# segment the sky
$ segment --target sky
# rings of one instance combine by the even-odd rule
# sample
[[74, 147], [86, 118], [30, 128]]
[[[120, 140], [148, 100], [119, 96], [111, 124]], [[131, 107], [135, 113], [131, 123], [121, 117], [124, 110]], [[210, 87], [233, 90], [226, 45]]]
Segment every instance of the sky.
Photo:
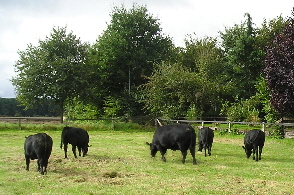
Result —
[[260, 27], [264, 19], [268, 20], [276, 18], [277, 16], [290, 17], [293, 6], [292, 1], [288, 0], [271, 1], [265, 0], [248, 0], [244, 1], [238, 0], [139, 0], [38, 0], [0, 0], [0, 98], [11, 98], [15, 97], [15, 89], [10, 80], [16, 76], [14, 65], [19, 58], [18, 51], [22, 51], [26, 49], [29, 43], [37, 47], [39, 40], [44, 40], [51, 34], [53, 27], [67, 27], [68, 32], [71, 31], [84, 42], [94, 43], [107, 27], [110, 22], [110, 14], [114, 7], [123, 5], [127, 8], [131, 8], [134, 3], [140, 6], [146, 6], [149, 14], [158, 19], [161, 25], [162, 32], [172, 38], [176, 46], [184, 46], [184, 40], [188, 35], [195, 34], [194, 37], [198, 38], [202, 38], [206, 36], [217, 37], [220, 31], [224, 31], [225, 27], [232, 27], [236, 24], [241, 24], [245, 19], [244, 14], [249, 12], [256, 27]]

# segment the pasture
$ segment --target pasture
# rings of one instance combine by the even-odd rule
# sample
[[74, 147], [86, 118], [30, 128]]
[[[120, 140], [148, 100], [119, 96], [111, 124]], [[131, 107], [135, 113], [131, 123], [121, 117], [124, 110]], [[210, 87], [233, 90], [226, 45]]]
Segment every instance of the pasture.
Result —
[[[245, 153], [241, 147], [243, 143], [243, 135], [219, 135], [216, 131], [212, 151], [212, 156], [204, 157], [204, 153], [196, 152], [197, 165], [192, 165], [192, 156], [188, 154], [185, 165], [181, 164], [181, 152], [168, 150], [166, 155], [167, 163], [162, 162], [158, 152], [155, 158], [151, 158], [149, 148], [144, 142], [152, 140], [153, 132], [107, 131], [92, 130], [88, 131], [90, 136], [90, 146], [88, 156], [75, 159], [69, 146], [68, 159], [64, 159], [64, 154], [60, 147], [60, 138], [61, 130], [1, 130], [0, 155], [0, 194], [43, 194], [59, 194], [86, 194], [90, 195], [105, 194], [204, 194], [294, 194], [294, 157], [293, 153], [294, 141], [289, 139], [277, 140], [266, 137], [266, 140], [261, 161], [257, 162], [246, 158]], [[25, 160], [23, 152], [24, 137], [38, 132], [45, 132], [53, 138], [53, 148], [46, 175], [42, 175], [37, 172], [36, 160], [30, 162], [30, 171], [25, 171]]]

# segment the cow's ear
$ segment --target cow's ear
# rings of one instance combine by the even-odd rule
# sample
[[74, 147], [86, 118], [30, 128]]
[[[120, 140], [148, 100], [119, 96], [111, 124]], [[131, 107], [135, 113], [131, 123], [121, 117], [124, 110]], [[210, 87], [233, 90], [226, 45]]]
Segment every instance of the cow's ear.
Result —
[[151, 146], [151, 144], [147, 142], [145, 143], [150, 146]]
[[245, 146], [242, 146], [243, 149], [246, 150]]

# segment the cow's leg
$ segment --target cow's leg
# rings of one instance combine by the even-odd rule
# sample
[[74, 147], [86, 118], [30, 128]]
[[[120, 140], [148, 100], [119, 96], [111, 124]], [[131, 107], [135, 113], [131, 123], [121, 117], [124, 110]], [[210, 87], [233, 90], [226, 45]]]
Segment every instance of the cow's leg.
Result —
[[209, 144], [208, 147], [208, 155], [211, 156], [211, 152], [212, 144]]
[[29, 168], [30, 160], [29, 156], [25, 156], [26, 160], [26, 170], [29, 171]]
[[190, 147], [190, 149], [189, 149], [193, 159], [193, 164], [195, 165], [196, 164], [195, 151], [195, 147]]
[[72, 151], [75, 157], [76, 158], [77, 158], [76, 151], [76, 145], [72, 145]]
[[205, 158], [207, 155], [207, 144], [206, 143], [202, 145], [204, 145]]
[[47, 171], [48, 159], [47, 159], [45, 160], [44, 161], [44, 165], [43, 163], [44, 168], [43, 173], [47, 173]]
[[179, 142], [178, 144], [180, 152], [181, 150], [182, 156], [182, 162], [184, 165], [187, 154], [187, 149], [188, 148], [184, 149], [186, 147], [182, 146]]
[[166, 162], [166, 158], [164, 156], [167, 150], [167, 149], [164, 148], [159, 145], [157, 145], [157, 147], [161, 154], [162, 158], [163, 161]]
[[64, 143], [64, 150], [65, 158], [67, 158], [67, 150], [68, 144], [66, 143]]
[[182, 162], [184, 165], [185, 161], [187, 154], [187, 150], [185, 151], [181, 151], [182, 153]]
[[165, 156], [164, 156], [167, 150], [168, 149], [162, 149], [160, 152], [162, 156], [162, 159], [165, 163], [166, 161], [166, 160]]
[[44, 163], [42, 158], [40, 158], [40, 160], [39, 158], [37, 162], [38, 164], [38, 170], [43, 176], [44, 174], [44, 168], [43, 170], [44, 164], [43, 166]]
[[78, 147], [79, 156], [81, 156], [81, 147]]
[[253, 145], [253, 160], [259, 161], [258, 160], [258, 147], [255, 145]]
[[203, 146], [203, 144], [200, 140], [198, 146], [199, 146], [198, 151], [202, 152]]
[[259, 160], [261, 160], [262, 148], [264, 147], [260, 146], [259, 149]]
[[37, 169], [40, 173], [41, 168], [40, 164], [40, 160], [38, 158], [37, 162], [37, 166], [39, 167]]

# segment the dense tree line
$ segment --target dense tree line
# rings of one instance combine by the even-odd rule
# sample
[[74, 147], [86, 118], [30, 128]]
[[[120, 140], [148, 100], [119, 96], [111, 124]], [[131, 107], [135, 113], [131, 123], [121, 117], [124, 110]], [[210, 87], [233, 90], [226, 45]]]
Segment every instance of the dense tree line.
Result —
[[[286, 99], [293, 98], [293, 89], [281, 84], [292, 75], [285, 70], [293, 69], [293, 60], [292, 51], [294, 38], [291, 34], [294, 30], [292, 19], [279, 16], [269, 21], [265, 20], [260, 27], [256, 27], [249, 13], [244, 14], [245, 21], [230, 27], [226, 27], [219, 38], [209, 37], [197, 38], [194, 34], [185, 39], [185, 47], [175, 47], [170, 36], [163, 35], [159, 20], [149, 13], [146, 7], [135, 4], [129, 10], [123, 6], [114, 8], [110, 14], [111, 20], [104, 32], [99, 36], [94, 44], [84, 43], [71, 32], [67, 33], [66, 27], [53, 28], [53, 32], [36, 46], [29, 45], [25, 51], [19, 51], [19, 59], [15, 65], [18, 75], [11, 80], [16, 87], [17, 98], [19, 102], [27, 108], [50, 100], [58, 106], [62, 117], [66, 107], [70, 112], [73, 118], [86, 118], [149, 115], [172, 118], [196, 118], [225, 116], [231, 120], [244, 121], [257, 121], [262, 120], [273, 121], [282, 115], [292, 113], [292, 110], [279, 109], [283, 103], [276, 103], [275, 94], [277, 88], [273, 88], [274, 78], [279, 80]], [[284, 72], [272, 69], [273, 72], [283, 74], [274, 76], [270, 70], [277, 61], [287, 65]], [[290, 44], [282, 51], [279, 47], [283, 41]], [[292, 54], [284, 55], [288, 52]]]
[[3, 117], [22, 117], [20, 116], [27, 117], [33, 117], [42, 116], [55, 117], [59, 115], [58, 109], [59, 108], [52, 103], [48, 102], [47, 102], [40, 106], [29, 109], [25, 109], [25, 106], [20, 106], [19, 103], [16, 98], [0, 98], [0, 116]]

